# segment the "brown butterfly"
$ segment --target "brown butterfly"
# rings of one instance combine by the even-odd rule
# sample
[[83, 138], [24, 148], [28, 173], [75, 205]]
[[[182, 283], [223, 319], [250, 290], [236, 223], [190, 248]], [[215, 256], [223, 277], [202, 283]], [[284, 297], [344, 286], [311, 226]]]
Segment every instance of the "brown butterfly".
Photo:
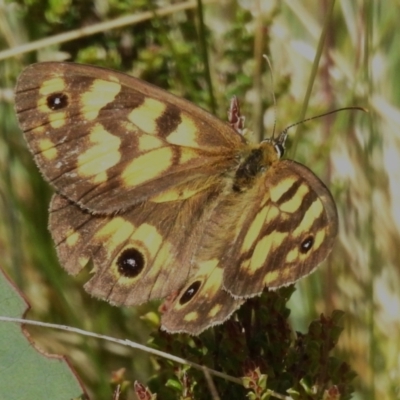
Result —
[[97, 67], [68, 63], [39, 63], [27, 67], [19, 78], [16, 90], [16, 110], [20, 125], [40, 170], [57, 191], [51, 202], [49, 225], [61, 263], [68, 272], [76, 275], [88, 264], [92, 264], [92, 277], [85, 285], [87, 292], [117, 305], [136, 305], [154, 299], [168, 299], [162, 319], [162, 328], [170, 332], [200, 333], [210, 326], [224, 322], [247, 298], [259, 295], [265, 287], [274, 288], [289, 284], [310, 273], [324, 260], [331, 250], [338, 227], [336, 207], [329, 190], [308, 168], [294, 161], [281, 159], [285, 146], [286, 132], [257, 144], [248, 143], [238, 130], [191, 103], [150, 84], [121, 73]]

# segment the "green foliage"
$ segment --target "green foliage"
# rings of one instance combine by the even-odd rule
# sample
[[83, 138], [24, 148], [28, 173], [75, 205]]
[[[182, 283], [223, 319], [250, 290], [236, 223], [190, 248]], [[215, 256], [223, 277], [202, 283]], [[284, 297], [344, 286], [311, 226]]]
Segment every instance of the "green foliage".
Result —
[[[55, 400], [71, 399], [81, 395], [84, 399], [84, 390], [68, 364], [64, 359], [46, 354], [35, 347], [25, 329], [15, 323], [0, 322], [0, 353], [1, 357], [0, 370], [0, 393], [2, 398], [13, 400], [30, 398], [31, 400], [49, 398]], [[0, 316], [20, 318], [26, 313], [28, 306], [19, 292], [7, 279], [0, 269]]]
[[[242, 377], [243, 387], [220, 378], [214, 378], [213, 382], [220, 397], [224, 399], [243, 399], [247, 396], [251, 400], [267, 399], [274, 392], [284, 395], [290, 394], [293, 399], [304, 400], [320, 399], [330, 391], [336, 390], [340, 393], [341, 399], [350, 399], [353, 391], [351, 384], [356, 375], [347, 364], [330, 355], [338, 341], [342, 328], [340, 324], [343, 313], [335, 310], [330, 317], [320, 316], [319, 320], [313, 321], [310, 325], [307, 333], [292, 332], [288, 319], [290, 310], [285, 306], [294, 289], [292, 286], [272, 292], [264, 292], [261, 297], [249, 300], [237, 313], [238, 319], [232, 319], [226, 323], [205, 332], [197, 338], [183, 334], [179, 335], [170, 335], [161, 331], [152, 335], [152, 345], [159, 349], [227, 374], [234, 377]], [[163, 399], [210, 399], [210, 393], [204, 372], [186, 366], [179, 367], [169, 361], [158, 360], [157, 374], [149, 381], [149, 387]]]

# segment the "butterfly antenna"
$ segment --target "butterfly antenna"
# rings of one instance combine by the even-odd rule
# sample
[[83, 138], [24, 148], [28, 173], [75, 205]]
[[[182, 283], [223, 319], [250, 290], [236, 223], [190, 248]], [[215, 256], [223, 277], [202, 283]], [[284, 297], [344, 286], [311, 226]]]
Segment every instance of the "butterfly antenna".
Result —
[[276, 122], [277, 110], [276, 99], [274, 91], [273, 69], [271, 62], [269, 58], [266, 54], [263, 54], [263, 57], [266, 61], [268, 65], [271, 72], [270, 77], [272, 90], [272, 94], [274, 111], [274, 122], [273, 126], [272, 139], [274, 138], [276, 127]]
[[347, 110], [355, 110], [359, 111], [368, 112], [369, 111], [365, 108], [356, 106], [353, 106], [349, 107], [345, 107], [334, 110], [321, 114], [311, 117], [302, 120], [290, 125], [283, 130], [280, 134], [276, 142], [283, 146], [284, 146], [288, 134], [288, 130], [305, 122], [316, 119], [333, 114], [339, 112]]

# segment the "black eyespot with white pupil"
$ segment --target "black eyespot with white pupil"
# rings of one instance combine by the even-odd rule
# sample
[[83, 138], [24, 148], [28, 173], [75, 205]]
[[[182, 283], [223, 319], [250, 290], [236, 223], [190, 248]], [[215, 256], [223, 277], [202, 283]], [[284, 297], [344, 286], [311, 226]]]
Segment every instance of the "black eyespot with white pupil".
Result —
[[310, 251], [314, 244], [314, 237], [312, 236], [308, 236], [307, 238], [303, 240], [300, 246], [300, 252], [304, 254]]
[[122, 276], [129, 278], [133, 278], [139, 275], [142, 271], [145, 265], [144, 257], [137, 249], [133, 248], [129, 248], [124, 250], [118, 258], [117, 263], [118, 270]]
[[181, 297], [178, 304], [183, 305], [190, 301], [195, 295], [198, 291], [201, 285], [201, 281], [196, 281], [191, 284]]
[[69, 102], [68, 96], [64, 93], [58, 92], [60, 93], [54, 93], [48, 96], [47, 99], [47, 106], [53, 111], [62, 109], [67, 107]]

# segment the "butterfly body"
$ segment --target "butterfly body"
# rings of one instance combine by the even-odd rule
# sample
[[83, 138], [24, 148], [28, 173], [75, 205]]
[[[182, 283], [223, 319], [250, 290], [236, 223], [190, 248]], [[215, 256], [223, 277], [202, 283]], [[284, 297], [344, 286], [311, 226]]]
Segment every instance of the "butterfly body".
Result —
[[61, 263], [68, 272], [77, 275], [89, 262], [93, 266], [92, 277], [84, 287], [92, 294], [118, 305], [133, 305], [160, 298], [168, 298], [162, 319], [163, 328], [171, 332], [199, 333], [208, 327], [226, 320], [247, 298], [260, 294], [265, 287], [274, 288], [294, 282], [314, 269], [330, 253], [337, 230], [337, 216], [335, 204], [327, 188], [307, 167], [290, 160], [281, 160], [286, 134], [251, 145], [232, 127], [191, 103], [133, 77], [101, 68], [69, 63], [42, 63], [30, 66], [20, 76], [16, 90], [16, 109], [20, 125], [41, 172], [56, 190], [50, 208], [50, 228]]

